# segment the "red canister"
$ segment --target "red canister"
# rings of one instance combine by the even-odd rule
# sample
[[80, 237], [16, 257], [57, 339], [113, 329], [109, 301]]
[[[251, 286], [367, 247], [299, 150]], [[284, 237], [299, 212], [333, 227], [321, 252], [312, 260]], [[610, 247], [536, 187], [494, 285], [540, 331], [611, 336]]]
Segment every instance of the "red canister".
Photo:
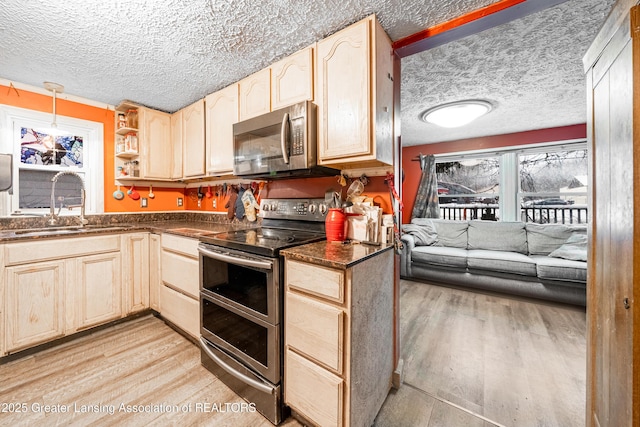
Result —
[[346, 215], [342, 208], [330, 208], [325, 220], [325, 228], [327, 241], [344, 241], [346, 238], [346, 231], [347, 224], [346, 219]]

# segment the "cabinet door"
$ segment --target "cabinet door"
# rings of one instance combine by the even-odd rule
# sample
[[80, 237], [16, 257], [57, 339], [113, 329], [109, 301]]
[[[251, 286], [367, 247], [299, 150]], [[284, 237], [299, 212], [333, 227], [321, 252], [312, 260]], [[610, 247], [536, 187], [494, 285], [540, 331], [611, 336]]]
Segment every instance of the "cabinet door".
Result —
[[285, 376], [284, 381], [285, 403], [311, 421], [320, 426], [326, 427], [343, 425], [344, 409], [344, 383], [342, 379], [290, 350], [286, 350], [285, 357]]
[[120, 318], [122, 313], [121, 294], [122, 283], [120, 269], [120, 262], [121, 254], [117, 252], [83, 257], [75, 259], [75, 268], [76, 282], [71, 284], [73, 288], [68, 288], [66, 293], [73, 293], [76, 300], [76, 328], [79, 330]]
[[148, 233], [133, 233], [122, 235], [123, 243], [122, 242], [123, 252], [122, 250], [123, 304], [125, 314], [141, 311], [149, 307], [149, 237]]
[[6, 351], [11, 352], [60, 337], [64, 335], [64, 314], [65, 310], [64, 293], [64, 261], [50, 261], [21, 266], [5, 268], [6, 285]]
[[320, 161], [366, 155], [370, 154], [372, 150], [370, 130], [371, 117], [370, 48], [371, 20], [367, 18], [317, 43], [317, 69], [318, 87], [316, 94], [319, 118], [318, 123], [318, 148]]
[[183, 152], [182, 129], [182, 110], [181, 110], [171, 115], [171, 135], [172, 159], [172, 164], [170, 177], [173, 179], [180, 179], [183, 175]]
[[290, 292], [286, 292], [285, 301], [285, 344], [341, 374], [343, 367], [344, 332], [345, 331], [344, 312], [340, 309], [329, 304]]
[[270, 68], [266, 68], [244, 79], [239, 82], [239, 120], [242, 121], [271, 111], [271, 102], [270, 98], [271, 94], [270, 85]]
[[149, 237], [149, 305], [152, 310], [160, 311], [159, 298], [159, 288], [161, 284], [161, 266], [160, 261], [161, 253], [160, 236], [152, 233]]
[[234, 160], [233, 143], [233, 124], [237, 123], [239, 115], [238, 110], [238, 85], [234, 84], [220, 91], [209, 95], [205, 98], [206, 112], [206, 144], [207, 174], [214, 175], [232, 173]]
[[171, 175], [171, 155], [172, 151], [171, 144], [171, 118], [169, 114], [145, 108], [139, 108], [139, 119], [141, 127], [140, 135], [141, 157], [141, 177], [151, 179], [170, 179]]
[[314, 70], [313, 63], [314, 47], [309, 47], [298, 52], [276, 63], [271, 66], [271, 95], [272, 111], [298, 102], [308, 100], [313, 100], [313, 78]]
[[199, 177], [205, 175], [205, 120], [204, 99], [203, 99], [187, 107], [182, 110], [182, 131], [183, 153], [183, 177], [188, 178]]

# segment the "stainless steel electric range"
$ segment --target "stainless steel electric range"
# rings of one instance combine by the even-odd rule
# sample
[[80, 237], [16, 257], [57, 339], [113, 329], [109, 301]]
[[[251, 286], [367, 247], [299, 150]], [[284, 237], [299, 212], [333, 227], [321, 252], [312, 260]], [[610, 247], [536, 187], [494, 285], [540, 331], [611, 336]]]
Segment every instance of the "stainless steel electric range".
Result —
[[324, 224], [327, 209], [323, 199], [264, 199], [261, 204], [261, 227], [200, 236], [200, 267], [201, 357], [203, 365], [244, 398], [255, 405], [260, 412], [273, 423], [277, 424], [286, 416], [282, 398], [283, 356], [283, 287], [284, 263], [279, 250], [325, 239]]

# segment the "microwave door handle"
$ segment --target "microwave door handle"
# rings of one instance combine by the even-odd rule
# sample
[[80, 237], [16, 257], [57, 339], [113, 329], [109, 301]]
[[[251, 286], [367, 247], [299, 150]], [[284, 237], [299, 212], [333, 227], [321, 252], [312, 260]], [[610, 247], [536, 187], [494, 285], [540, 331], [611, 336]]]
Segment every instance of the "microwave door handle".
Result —
[[281, 129], [281, 146], [283, 155], [283, 159], [285, 164], [289, 164], [289, 160], [288, 147], [287, 147], [289, 139], [289, 113], [284, 113]]

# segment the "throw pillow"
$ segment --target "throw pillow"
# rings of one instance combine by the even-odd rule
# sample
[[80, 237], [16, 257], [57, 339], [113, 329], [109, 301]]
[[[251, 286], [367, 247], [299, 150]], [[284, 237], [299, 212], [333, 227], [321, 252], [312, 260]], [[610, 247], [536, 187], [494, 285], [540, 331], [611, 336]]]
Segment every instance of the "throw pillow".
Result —
[[560, 258], [577, 261], [587, 261], [587, 235], [581, 234], [572, 234], [563, 245], [549, 254], [550, 257]]

